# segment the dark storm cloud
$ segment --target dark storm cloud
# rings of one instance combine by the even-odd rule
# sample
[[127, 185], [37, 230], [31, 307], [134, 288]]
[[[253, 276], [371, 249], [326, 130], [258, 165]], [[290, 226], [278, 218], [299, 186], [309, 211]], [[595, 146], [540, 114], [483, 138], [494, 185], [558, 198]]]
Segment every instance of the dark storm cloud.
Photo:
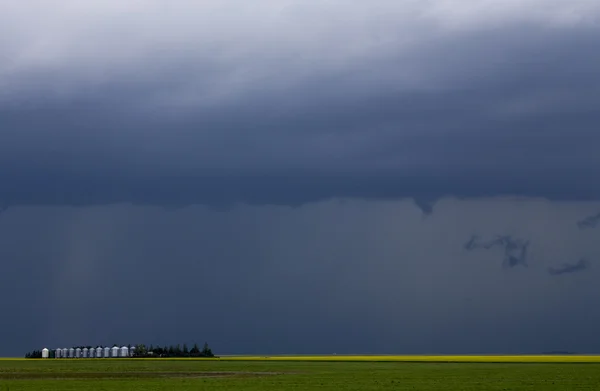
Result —
[[600, 223], [600, 213], [597, 213], [597, 214], [589, 216], [577, 222], [579, 229], [583, 229], [594, 228]]
[[[600, 99], [600, 53], [595, 49], [600, 29], [586, 18], [596, 13], [596, 7], [582, 3], [573, 11], [566, 4], [556, 3], [566, 13], [583, 19], [563, 19], [563, 13], [518, 9], [506, 4], [506, 13], [498, 17], [467, 3], [447, 8], [443, 2], [403, 7], [385, 2], [382, 15], [373, 15], [370, 8], [347, 11], [348, 24], [320, 15], [314, 32], [305, 30], [302, 17], [320, 9], [314, 4], [292, 6], [258, 30], [260, 15], [243, 16], [237, 30], [226, 31], [223, 39], [191, 39], [208, 26], [184, 18], [179, 29], [137, 34], [153, 21], [142, 14], [131, 21], [133, 34], [121, 36], [120, 47], [105, 21], [86, 14], [91, 26], [63, 27], [85, 30], [95, 41], [93, 52], [76, 33], [60, 35], [60, 19], [50, 11], [48, 23], [57, 22], [48, 38], [57, 46], [35, 45], [38, 32], [23, 32], [20, 25], [7, 19], [3, 29], [14, 29], [15, 41], [23, 40], [24, 48], [0, 41], [0, 54], [9, 61], [2, 80], [6, 87], [0, 97], [0, 164], [11, 169], [0, 172], [0, 197], [7, 205], [30, 204], [90, 205], [118, 202], [165, 205], [254, 203], [296, 205], [333, 197], [390, 198], [412, 197], [424, 214], [431, 214], [434, 201], [446, 195], [461, 197], [515, 195], [578, 200], [600, 199], [600, 161], [594, 146], [600, 142], [596, 126], [600, 117], [594, 103]], [[409, 23], [411, 13], [420, 11], [427, 17]], [[127, 23], [117, 17], [114, 28], [128, 30]], [[265, 46], [272, 29], [281, 39]], [[178, 7], [166, 20], [177, 23]], [[110, 1], [103, 12], [115, 12]], [[353, 23], [365, 27], [365, 31], [352, 29]], [[450, 12], [464, 7], [465, 14]]]
[[482, 249], [489, 250], [497, 247], [502, 249], [504, 255], [502, 264], [504, 268], [512, 268], [519, 265], [526, 267], [528, 266], [527, 259], [527, 253], [530, 242], [519, 238], [514, 238], [508, 235], [499, 235], [495, 238], [487, 241], [482, 240], [479, 236], [474, 235], [463, 246], [466, 250], [470, 251], [478, 249]]
[[[591, 268], [574, 279], [547, 276], [563, 261], [600, 257], [595, 239], [579, 231], [573, 222], [598, 210], [598, 202], [551, 202], [523, 197], [495, 197], [504, 194], [564, 200], [600, 200], [598, 134], [600, 3], [586, 0], [535, 0], [483, 2], [472, 0], [378, 0], [367, 2], [300, 0], [100, 1], [50, 3], [36, 0], [0, 3], [0, 207], [9, 207], [0, 217], [0, 306], [7, 321], [0, 322], [0, 335], [12, 336], [0, 348], [0, 355], [22, 355], [26, 349], [80, 344], [209, 342], [217, 354], [344, 353], [519, 353], [557, 350], [598, 351], [597, 268]], [[517, 273], [498, 273], [501, 263]]]
[[584, 259], [580, 259], [580, 260], [574, 263], [565, 263], [559, 267], [552, 267], [548, 268], [548, 273], [553, 276], [579, 272], [587, 270], [589, 267], [589, 262]]
[[[0, 355], [22, 355], [26, 349], [80, 344], [209, 342], [218, 354], [349, 353], [528, 353], [560, 349], [594, 353], [600, 346], [594, 337], [600, 321], [594, 298], [598, 297], [598, 270], [593, 268], [572, 278], [549, 278], [547, 267], [557, 268], [565, 260], [583, 253], [588, 260], [600, 256], [596, 240], [578, 231], [571, 222], [599, 205], [557, 203], [540, 200], [485, 199], [464, 201], [446, 198], [436, 203], [436, 213], [425, 223], [411, 201], [375, 202], [356, 200], [320, 202], [299, 207], [238, 205], [222, 212], [201, 206], [166, 211], [161, 208], [123, 205], [78, 208], [68, 207], [11, 207], [0, 219], [0, 257], [3, 261], [0, 304], [9, 318], [0, 325], [2, 333], [13, 336], [0, 347]], [[518, 259], [525, 242], [531, 242], [525, 259], [531, 268], [513, 267], [519, 273], [498, 273], [507, 254]], [[472, 239], [466, 247], [473, 250], [467, 258], [459, 245], [474, 232], [488, 233]], [[487, 236], [494, 232], [509, 232], [513, 235]], [[16, 298], [13, 292], [23, 290]]]

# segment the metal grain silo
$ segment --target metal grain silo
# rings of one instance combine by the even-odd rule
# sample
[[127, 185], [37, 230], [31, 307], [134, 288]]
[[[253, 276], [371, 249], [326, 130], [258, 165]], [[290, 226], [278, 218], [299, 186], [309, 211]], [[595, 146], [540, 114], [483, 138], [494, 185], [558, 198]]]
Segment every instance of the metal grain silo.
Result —
[[105, 346], [104, 351], [103, 357], [106, 358], [110, 357], [110, 353], [111, 349], [108, 347], [106, 347]]
[[82, 358], [88, 358], [89, 356], [89, 349], [86, 347], [82, 349]]
[[43, 348], [42, 351], [42, 358], [49, 358], [49, 350], [47, 348]]
[[113, 346], [111, 352], [111, 357], [118, 357], [119, 355], [119, 348], [117, 346]]
[[129, 350], [127, 346], [124, 346], [120, 348], [120, 357], [128, 357], [129, 355]]
[[60, 349], [56, 349], [55, 352], [55, 358], [60, 358], [61, 356], [61, 352], [63, 351], [59, 348]]
[[68, 354], [69, 350], [67, 348], [63, 348], [61, 352], [61, 358], [68, 358]]
[[102, 357], [102, 353], [103, 351], [102, 347], [97, 347], [96, 350], [96, 356], [97, 358], [101, 358]]
[[77, 358], [80, 358], [81, 356], [81, 348], [76, 348], [75, 351], [75, 356], [73, 357]]
[[129, 355], [130, 357], [134, 357], [135, 349], [134, 345], [133, 347], [132, 345], [129, 349]]
[[69, 348], [68, 353], [69, 351], [69, 358], [74, 358], [75, 356], [75, 349], [73, 348]]

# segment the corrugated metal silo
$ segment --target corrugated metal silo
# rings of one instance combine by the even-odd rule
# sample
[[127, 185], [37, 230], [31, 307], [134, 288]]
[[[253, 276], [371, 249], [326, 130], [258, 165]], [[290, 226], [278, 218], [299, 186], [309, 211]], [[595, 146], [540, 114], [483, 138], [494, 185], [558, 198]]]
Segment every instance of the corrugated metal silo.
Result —
[[111, 357], [118, 357], [119, 355], [119, 348], [117, 346], [113, 346], [111, 352]]
[[86, 347], [82, 349], [82, 356], [80, 357], [84, 358], [88, 358], [89, 349]]
[[127, 346], [124, 346], [120, 348], [120, 357], [128, 357], [129, 355], [129, 350]]
[[88, 357], [90, 358], [94, 358], [95, 356], [95, 348], [90, 348], [89, 351]]
[[110, 357], [110, 348], [105, 346], [104, 351], [103, 357], [106, 358]]
[[43, 348], [42, 351], [42, 358], [49, 358], [49, 350], [47, 348]]
[[103, 351], [102, 347], [97, 347], [96, 350], [96, 356], [97, 358], [101, 358], [102, 357], [102, 353]]
[[68, 358], [68, 350], [67, 348], [63, 348], [61, 352], [61, 358]]
[[81, 356], [81, 348], [76, 348], [75, 351], [75, 358], [80, 358]]
[[69, 351], [69, 358], [74, 358], [75, 356], [75, 349], [73, 348], [69, 348], [68, 353]]
[[133, 347], [132, 345], [131, 348], [129, 350], [129, 355], [130, 357], [134, 357], [135, 349], [134, 345]]

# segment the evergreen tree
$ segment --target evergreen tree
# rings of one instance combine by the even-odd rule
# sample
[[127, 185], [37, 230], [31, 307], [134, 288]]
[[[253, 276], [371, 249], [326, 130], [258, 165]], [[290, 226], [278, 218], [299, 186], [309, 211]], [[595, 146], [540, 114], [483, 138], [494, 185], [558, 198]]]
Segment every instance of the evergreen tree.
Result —
[[207, 357], [214, 357], [214, 356], [211, 349], [209, 347], [207, 343], [205, 342], [202, 352], [202, 356]]
[[42, 358], [42, 351], [40, 350], [34, 350], [31, 352], [26, 353], [25, 358], [29, 358], [34, 359]]

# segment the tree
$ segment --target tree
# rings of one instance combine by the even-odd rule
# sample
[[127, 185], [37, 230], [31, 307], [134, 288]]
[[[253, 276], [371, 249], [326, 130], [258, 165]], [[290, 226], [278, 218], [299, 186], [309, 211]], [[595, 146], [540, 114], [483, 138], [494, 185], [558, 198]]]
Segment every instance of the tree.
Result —
[[42, 358], [42, 351], [40, 350], [34, 350], [31, 352], [26, 353], [25, 358], [29, 358], [33, 359]]
[[207, 357], [214, 357], [214, 356], [211, 349], [209, 347], [207, 343], [205, 342], [202, 352], [202, 356]]
[[135, 346], [135, 355], [138, 356], [143, 357], [147, 355], [147, 350], [145, 345], [143, 344], [139, 344]]

